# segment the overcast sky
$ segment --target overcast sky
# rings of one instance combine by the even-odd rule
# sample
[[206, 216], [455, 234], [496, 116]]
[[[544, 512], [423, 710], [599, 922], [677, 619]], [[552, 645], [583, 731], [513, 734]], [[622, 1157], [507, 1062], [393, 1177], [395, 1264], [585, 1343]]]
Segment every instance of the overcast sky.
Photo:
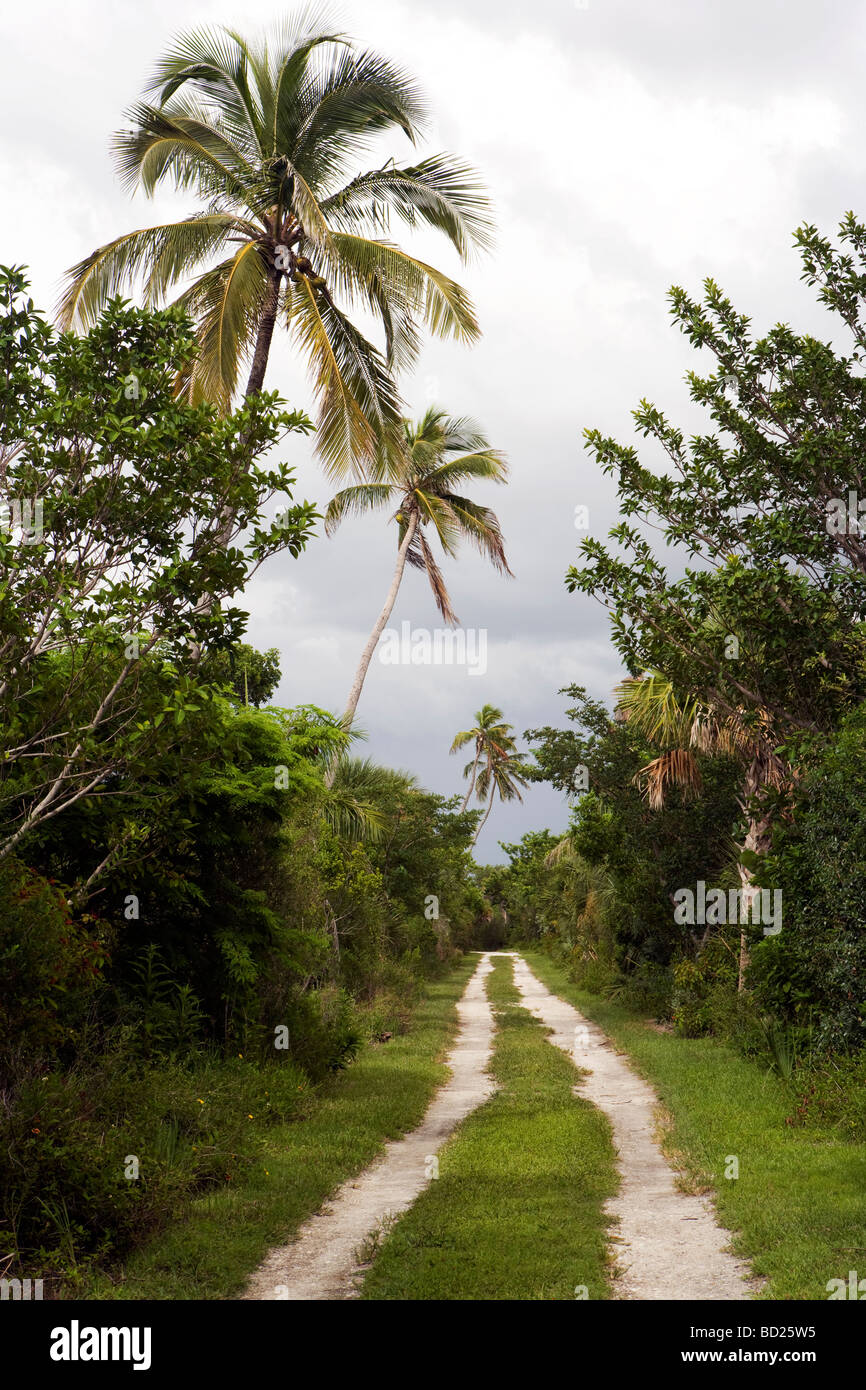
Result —
[[[485, 701], [501, 706], [517, 731], [563, 720], [558, 687], [577, 681], [605, 699], [621, 674], [603, 611], [591, 600], [566, 594], [563, 574], [576, 557], [575, 506], [588, 506], [591, 531], [602, 535], [616, 519], [614, 491], [582, 449], [582, 430], [592, 425], [631, 441], [631, 410], [645, 395], [686, 425], [695, 421], [682, 377], [698, 361], [669, 320], [665, 291], [675, 282], [695, 291], [711, 273], [760, 330], [781, 319], [827, 337], [829, 324], [800, 280], [791, 232], [805, 220], [831, 233], [849, 208], [864, 215], [866, 5], [855, 0], [536, 0], [530, 5], [512, 0], [347, 0], [331, 8], [348, 32], [414, 72], [436, 116], [426, 149], [447, 149], [478, 165], [496, 204], [499, 232], [495, 254], [459, 273], [476, 301], [484, 336], [475, 348], [431, 344], [402, 391], [413, 414], [434, 399], [453, 413], [474, 415], [511, 461], [510, 486], [475, 492], [499, 512], [514, 580], [499, 578], [472, 552], [445, 567], [461, 625], [487, 631], [487, 671], [482, 677], [459, 668], [372, 664], [359, 710], [370, 756], [409, 770], [436, 792], [458, 791], [463, 760], [447, 756], [452, 737]], [[114, 177], [107, 144], [170, 36], [189, 26], [223, 23], [249, 32], [270, 24], [287, 8], [270, 0], [135, 0], [52, 0], [14, 7], [6, 0], [2, 23], [5, 117], [0, 125], [0, 261], [29, 264], [36, 302], [51, 310], [62, 270], [120, 232], [193, 209], [168, 191], [153, 202], [126, 197]], [[278, 557], [261, 572], [247, 593], [252, 643], [280, 649], [284, 676], [276, 699], [342, 709], [359, 655], [391, 580], [395, 543], [382, 516], [348, 523], [334, 540], [316, 539], [299, 561]], [[568, 808], [550, 788], [532, 787], [523, 804], [494, 809], [478, 848], [481, 858], [501, 859], [497, 844], [538, 828], [564, 829]], [[391, 623], [434, 629], [439, 619], [422, 575], [409, 573]], [[311, 410], [310, 386], [285, 342], [273, 351], [267, 386]], [[292, 442], [286, 455], [298, 472], [298, 493], [325, 505], [330, 495], [306, 441]], [[443, 269], [456, 269], [444, 245], [435, 252]], [[394, 138], [395, 157], [411, 153]]]

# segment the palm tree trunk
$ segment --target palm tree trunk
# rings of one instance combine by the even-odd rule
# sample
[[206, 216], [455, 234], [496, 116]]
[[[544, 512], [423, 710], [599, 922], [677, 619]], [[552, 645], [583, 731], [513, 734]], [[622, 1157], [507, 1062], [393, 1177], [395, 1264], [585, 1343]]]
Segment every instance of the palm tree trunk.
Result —
[[[350, 724], [355, 714], [365, 679], [374, 651], [395, 604], [404, 572], [407, 554], [416, 531], [418, 522], [417, 512], [412, 512], [399, 550], [393, 578], [386, 600], [363, 651], [350, 693], [344, 716], [344, 723]], [[336, 773], [337, 761], [335, 757], [325, 777], [326, 786], [330, 787], [333, 783]]]
[[[278, 309], [281, 278], [279, 274], [271, 275], [263, 304], [257, 333], [252, 365], [244, 397], [245, 403], [252, 396], [260, 392], [264, 382]], [[227, 509], [223, 512], [222, 523], [217, 539], [223, 547], [227, 545], [231, 529], [234, 522], [234, 513]]]
[[495, 789], [495, 783], [492, 783], [490, 795], [486, 811], [484, 817], [479, 825], [472, 843], [474, 847], [486, 822], [492, 808]]
[[466, 811], [469, 801], [474, 790], [477, 774], [477, 768], [481, 753], [480, 747], [474, 760], [469, 787], [460, 809], [461, 814]]
[[[279, 286], [282, 278], [280, 274], [271, 275], [261, 312], [253, 355], [253, 363], [243, 396], [245, 402], [252, 396], [258, 396], [264, 384], [264, 377], [271, 351], [271, 343], [274, 339], [274, 326], [277, 322], [277, 311], [279, 307]], [[222, 515], [222, 525], [216, 535], [221, 546], [227, 546], [232, 526], [235, 522], [235, 514], [227, 509]]]
[[260, 392], [264, 382], [278, 309], [281, 275], [277, 273], [271, 275], [260, 318], [250, 373], [245, 393], [245, 400]]
[[[257, 334], [251, 369], [244, 397], [245, 401], [261, 391], [267, 367], [279, 303], [279, 294], [282, 276], [278, 273], [271, 273], [262, 309]], [[223, 548], [227, 547], [236, 514], [230, 508], [223, 508], [215, 541]], [[204, 596], [196, 611], [208, 616], [213, 606], [213, 597], [209, 594]], [[201, 655], [199, 644], [193, 644], [190, 649], [193, 662], [197, 664]]]

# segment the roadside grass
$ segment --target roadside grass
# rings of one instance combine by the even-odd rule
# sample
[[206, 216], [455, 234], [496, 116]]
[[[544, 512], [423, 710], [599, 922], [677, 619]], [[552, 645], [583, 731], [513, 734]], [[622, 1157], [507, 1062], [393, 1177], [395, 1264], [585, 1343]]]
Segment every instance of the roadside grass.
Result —
[[385, 1237], [360, 1292], [365, 1300], [574, 1300], [580, 1285], [593, 1300], [610, 1298], [605, 1199], [614, 1193], [618, 1183], [609, 1125], [599, 1110], [571, 1093], [579, 1075], [567, 1057], [546, 1040], [546, 1030], [520, 1005], [508, 958], [495, 958], [487, 989], [498, 1027], [491, 1071], [501, 1089], [465, 1120], [439, 1154], [439, 1176]]
[[[542, 982], [597, 1023], [632, 1060], [636, 1070], [654, 1085], [663, 1105], [659, 1135], [669, 1157], [685, 1169], [684, 1180], [690, 1190], [712, 1191], [721, 1223], [735, 1234], [731, 1246], [766, 1283], [757, 1296], [769, 1300], [826, 1299], [828, 1280], [847, 1277], [851, 1268], [866, 1278], [866, 1145], [846, 1139], [838, 1129], [797, 1129], [785, 1124], [796, 1103], [788, 1083], [713, 1039], [687, 1039], [660, 1032], [626, 1008], [583, 991], [570, 981], [563, 967], [541, 952], [520, 951]], [[738, 1159], [739, 1177], [726, 1179], [731, 1157]]]
[[302, 1119], [264, 1131], [265, 1158], [239, 1174], [237, 1183], [191, 1202], [187, 1216], [160, 1230], [130, 1255], [122, 1269], [93, 1276], [76, 1296], [95, 1299], [225, 1299], [237, 1296], [270, 1247], [286, 1242], [296, 1230], [343, 1182], [366, 1167], [378, 1156], [387, 1141], [400, 1137], [419, 1123], [437, 1087], [448, 1077], [443, 1061], [457, 1028], [456, 1005], [480, 957], [476, 952], [463, 959], [443, 980], [429, 983], [412, 1016], [408, 1031], [383, 1045], [366, 1047], [349, 1067], [313, 1092]]

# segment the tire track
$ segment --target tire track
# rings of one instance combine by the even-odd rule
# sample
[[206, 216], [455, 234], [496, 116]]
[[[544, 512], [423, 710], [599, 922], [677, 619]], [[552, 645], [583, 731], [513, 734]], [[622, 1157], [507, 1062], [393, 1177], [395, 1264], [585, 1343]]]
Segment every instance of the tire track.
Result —
[[619, 1194], [608, 1202], [605, 1209], [618, 1221], [616, 1254], [620, 1272], [614, 1283], [615, 1298], [627, 1300], [747, 1300], [752, 1294], [748, 1268], [726, 1249], [731, 1234], [719, 1226], [712, 1206], [706, 1198], [684, 1194], [675, 1186], [675, 1174], [653, 1138], [658, 1099], [650, 1085], [637, 1076], [616, 1052], [606, 1035], [568, 1003], [549, 992], [517, 953], [502, 953], [513, 956], [515, 982], [529, 1011], [552, 1031], [551, 1040], [588, 1074], [574, 1090], [604, 1111], [612, 1124], [622, 1182]]
[[485, 981], [492, 968], [489, 952], [484, 954], [457, 1007], [459, 1023], [457, 1037], [446, 1062], [453, 1075], [435, 1095], [420, 1126], [402, 1139], [388, 1144], [383, 1156], [359, 1176], [345, 1183], [319, 1212], [306, 1221], [290, 1244], [271, 1250], [250, 1281], [242, 1298], [249, 1300], [345, 1300], [357, 1296], [355, 1278], [360, 1268], [355, 1251], [390, 1217], [404, 1213], [429, 1183], [427, 1159], [440, 1148], [459, 1122], [491, 1096], [495, 1087], [486, 1069], [492, 1054], [494, 1027], [492, 1011], [486, 997]]

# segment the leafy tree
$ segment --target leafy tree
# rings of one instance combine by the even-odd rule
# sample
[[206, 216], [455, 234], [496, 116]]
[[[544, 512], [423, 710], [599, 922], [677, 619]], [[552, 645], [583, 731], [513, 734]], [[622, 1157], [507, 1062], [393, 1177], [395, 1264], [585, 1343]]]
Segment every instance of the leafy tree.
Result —
[[24, 298], [27, 280], [17, 269], [0, 271], [0, 367], [5, 385], [0, 411], [0, 447], [7, 520], [31, 518], [33, 526], [0, 528], [0, 713], [3, 729], [0, 781], [0, 858], [15, 850], [29, 834], [78, 803], [115, 795], [131, 807], [140, 787], [158, 780], [152, 773], [185, 775], [184, 724], [221, 723], [213, 704], [217, 687], [201, 673], [199, 654], [238, 642], [246, 616], [228, 603], [265, 559], [285, 548], [296, 557], [304, 547], [317, 514], [309, 503], [287, 507], [278, 525], [262, 526], [262, 508], [274, 494], [290, 495], [294, 477], [284, 464], [262, 469], [258, 457], [288, 435], [313, 428], [303, 413], [279, 411], [277, 397], [258, 396], [230, 417], [219, 418], [209, 405], [192, 406], [172, 394], [177, 372], [196, 350], [190, 324], [178, 310], [144, 311], [113, 302], [100, 322], [83, 338], [57, 334]]
[[550, 830], [527, 832], [518, 843], [501, 843], [510, 863], [505, 866], [487, 867], [481, 871], [480, 886], [491, 907], [499, 912], [513, 939], [518, 940], [537, 939], [557, 926], [557, 908], [561, 902], [558, 890], [560, 884], [550, 872], [547, 860], [557, 842]]
[[471, 850], [476, 815], [459, 810], [456, 797], [448, 798], [411, 786], [400, 796], [389, 798], [385, 836], [368, 846], [368, 854], [381, 873], [387, 896], [405, 925], [396, 932], [406, 950], [416, 950], [429, 969], [437, 959], [447, 959], [451, 944], [466, 949], [474, 949], [473, 931], [482, 900], [473, 883]]
[[[176, 301], [195, 320], [201, 350], [183, 379], [193, 401], [210, 400], [226, 412], [235, 394], [242, 363], [249, 361], [246, 399], [262, 390], [274, 329], [283, 324], [312, 373], [319, 405], [316, 447], [330, 475], [340, 475], [372, 459], [381, 443], [399, 434], [401, 413], [395, 373], [410, 366], [418, 351], [422, 322], [435, 334], [471, 341], [480, 333], [470, 299], [457, 282], [388, 240], [390, 218], [442, 232], [463, 260], [490, 241], [489, 205], [476, 176], [466, 165], [443, 153], [400, 166], [391, 159], [366, 170], [362, 162], [385, 134], [400, 131], [415, 144], [427, 123], [424, 103], [413, 80], [380, 55], [357, 47], [311, 8], [297, 13], [266, 40], [249, 40], [229, 29], [200, 29], [180, 35], [159, 62], [144, 98], [128, 112], [132, 127], [113, 139], [117, 166], [126, 185], [151, 196], [166, 183], [200, 196], [205, 208], [191, 217], [122, 235], [100, 247], [69, 271], [59, 315], [64, 326], [93, 324], [111, 295], [135, 280], [142, 280], [147, 304], [157, 304], [192, 277]], [[359, 309], [373, 314], [384, 332], [384, 350], [369, 342], [348, 314]]]
[[234, 697], [238, 702], [258, 708], [269, 701], [281, 679], [279, 652], [275, 647], [261, 653], [247, 643], [238, 643], [236, 646], [211, 652], [203, 664], [203, 671], [213, 683], [222, 682], [231, 687]]
[[[764, 732], [777, 745], [814, 730], [828, 730], [866, 694], [866, 630], [860, 620], [866, 606], [866, 541], [857, 521], [866, 475], [866, 381], [861, 368], [866, 339], [862, 289], [866, 260], [866, 229], [849, 214], [841, 226], [841, 250], [806, 225], [795, 234], [806, 278], [851, 344], [847, 353], [780, 323], [759, 339], [711, 279], [700, 304], [679, 287], [671, 290], [672, 317], [694, 346], [716, 358], [712, 375], [688, 374], [691, 398], [708, 412], [713, 429], [690, 439], [646, 400], [633, 415], [639, 432], [659, 446], [671, 469], [661, 474], [642, 464], [635, 450], [589, 429], [586, 444], [603, 470], [618, 477], [622, 522], [610, 533], [615, 549], [592, 537], [582, 542], [582, 564], [569, 570], [568, 586], [597, 596], [611, 613], [614, 640], [631, 674], [660, 669], [679, 693]], [[671, 575], [642, 530], [643, 523], [654, 525], [685, 562], [684, 573]]]
[[459, 494], [456, 489], [483, 479], [503, 483], [508, 475], [504, 455], [491, 447], [478, 426], [468, 419], [456, 419], [431, 406], [417, 426], [404, 421], [404, 448], [385, 461], [374, 482], [365, 482], [340, 491], [328, 505], [325, 530], [332, 533], [345, 517], [398, 503], [392, 519], [397, 523], [398, 555], [393, 579], [384, 605], [364, 649], [350, 693], [344, 719], [353, 719], [372, 656], [394, 606], [407, 563], [425, 572], [444, 622], [457, 624], [445, 582], [424, 532], [429, 525], [447, 556], [454, 557], [460, 539], [469, 540], [490, 560], [496, 570], [510, 575], [498, 520], [491, 510]]

